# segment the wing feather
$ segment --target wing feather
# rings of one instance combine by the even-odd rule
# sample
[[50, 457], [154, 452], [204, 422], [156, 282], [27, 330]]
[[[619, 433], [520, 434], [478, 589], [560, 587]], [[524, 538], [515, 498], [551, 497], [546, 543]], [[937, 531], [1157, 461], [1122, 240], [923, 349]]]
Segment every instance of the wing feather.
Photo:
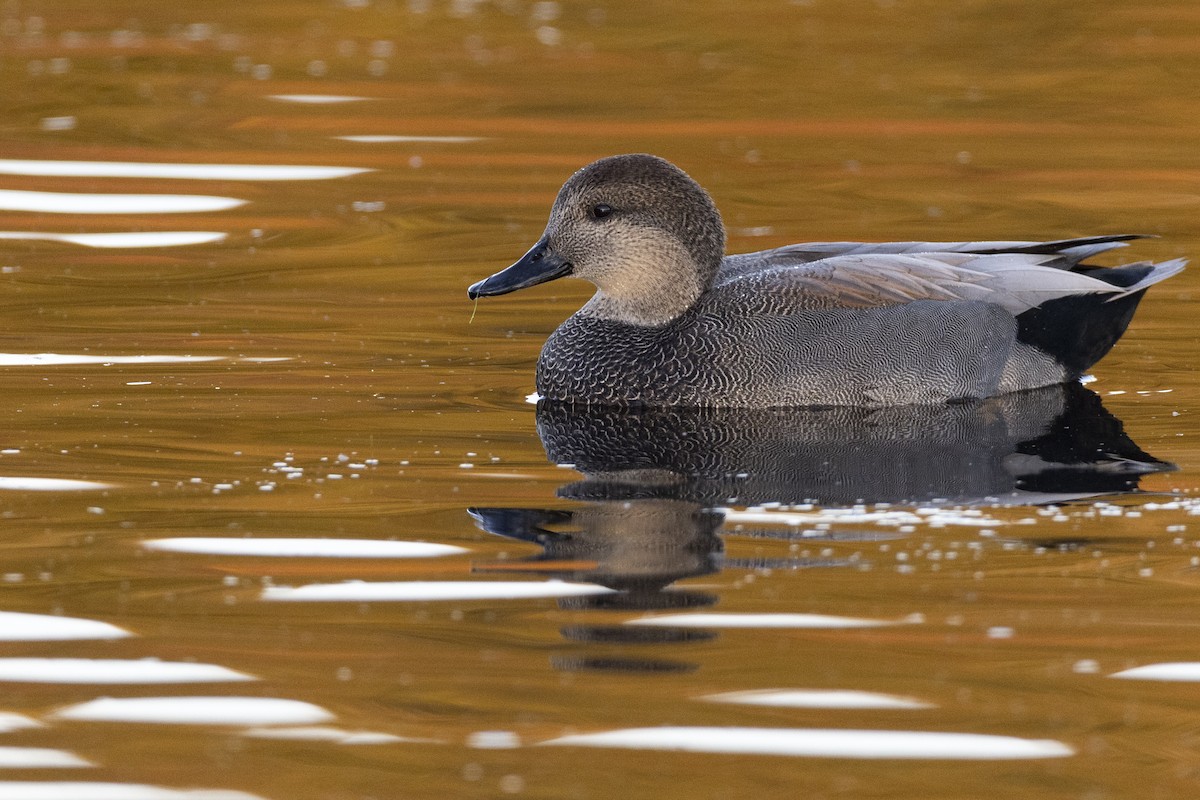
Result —
[[1025, 241], [921, 242], [917, 241], [873, 243], [853, 242], [819, 242], [795, 244], [769, 250], [730, 256], [723, 261], [716, 285], [754, 273], [782, 267], [794, 267], [842, 255], [903, 255], [941, 253], [957, 253], [983, 255], [1018, 253], [1055, 256], [1046, 260], [1045, 265], [1065, 269], [1072, 269], [1086, 258], [1117, 248], [1126, 246], [1129, 241], [1146, 237], [1136, 234], [1118, 234], [1039, 242]]
[[921, 301], [983, 300], [1000, 306], [1016, 315], [1056, 298], [1089, 293], [1123, 295], [1135, 290], [1113, 285], [1088, 275], [1045, 265], [1061, 256], [1054, 254], [1006, 253], [991, 255], [968, 253], [933, 253], [889, 254], [875, 253], [859, 255], [838, 255], [811, 262], [748, 273], [724, 282], [721, 287], [744, 298], [756, 295], [791, 304], [792, 308], [879, 307]]

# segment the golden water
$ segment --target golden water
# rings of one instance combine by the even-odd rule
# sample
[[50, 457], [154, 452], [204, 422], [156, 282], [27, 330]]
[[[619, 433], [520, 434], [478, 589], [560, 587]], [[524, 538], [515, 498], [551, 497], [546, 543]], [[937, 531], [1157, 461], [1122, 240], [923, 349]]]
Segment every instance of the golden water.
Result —
[[[1127, 231], [1159, 235], [1109, 261], [1200, 254], [1200, 8], [1184, 2], [0, 2], [1, 159], [159, 164], [322, 165], [370, 170], [332, 179], [0, 174], [0, 192], [228, 197], [244, 204], [190, 214], [26, 210], [0, 197], [0, 233], [213, 232], [223, 239], [184, 246], [104, 248], [69, 241], [0, 239], [4, 431], [0, 432], [0, 610], [98, 620], [134, 634], [116, 640], [0, 641], [0, 673], [10, 658], [157, 659], [211, 664], [253, 675], [258, 681], [105, 685], [84, 665], [70, 684], [0, 677], [0, 708], [43, 724], [0, 734], [0, 746], [56, 748], [93, 766], [0, 768], [0, 797], [101, 797], [97, 783], [240, 792], [269, 800], [437, 797], [1192, 797], [1200, 786], [1200, 685], [1109, 677], [1137, 665], [1200, 661], [1200, 541], [1192, 502], [1200, 451], [1192, 272], [1155, 288], [1091, 386], [1130, 441], [1179, 471], [1151, 471], [1139, 480], [1144, 493], [1037, 504], [982, 505], [967, 490], [983, 462], [1021, 461], [1010, 446], [974, 433], [946, 451], [911, 433], [959, 429], [960, 420], [764, 421], [748, 439], [761, 454], [785, 439], [817, 465], [844, 451], [810, 450], [798, 429], [853, 446], [846, 496], [833, 503], [828, 469], [785, 470], [716, 447], [711, 419], [666, 446], [636, 426], [616, 455], [642, 459], [613, 466], [588, 449], [586, 474], [550, 463], [526, 397], [543, 337], [588, 296], [570, 281], [479, 304], [474, 320], [464, 287], [512, 261], [536, 240], [556, 189], [575, 167], [611, 152], [652, 151], [678, 162], [713, 192], [731, 230], [731, 250], [753, 250], [803, 240], [1057, 238]], [[1059, 757], [998, 760], [989, 748], [957, 761], [936, 747], [903, 760], [864, 744], [835, 758], [542, 745], [558, 736], [657, 726], [964, 733], [1058, 742]], [[249, 737], [270, 723], [205, 724], [174, 706], [174, 722], [71, 720], [68, 709], [101, 697], [274, 697], [324, 708], [329, 729], [390, 735], [358, 742]], [[616, 597], [288, 602], [267, 599], [278, 588], [419, 581], [542, 583], [547, 577], [621, 587]], [[467, 549], [432, 559], [185, 554], [150, 550], [145, 542], [182, 537], [433, 542]], [[795, 708], [715, 703], [710, 694], [764, 689], [864, 691], [919, 700], [922, 708]], [[628, 625], [660, 613], [813, 614], [895, 624], [864, 628], [726, 628]], [[905, 481], [927, 482], [914, 506], [889, 506], [878, 519], [744, 514], [745, 505], [826, 498], [827, 506], [892, 498], [880, 488]], [[1037, 427], [1022, 409], [991, 409], [961, 430]], [[273, 99], [281, 94], [363, 98], [325, 105]], [[712, 447], [715, 470], [699, 478], [681, 452], [703, 460]], [[923, 501], [942, 495], [963, 507], [950, 515]], [[100, 486], [35, 485], [27, 479], [86, 480]], [[539, 544], [496, 535], [556, 531]], [[744, 499], [724, 521], [703, 509]]]

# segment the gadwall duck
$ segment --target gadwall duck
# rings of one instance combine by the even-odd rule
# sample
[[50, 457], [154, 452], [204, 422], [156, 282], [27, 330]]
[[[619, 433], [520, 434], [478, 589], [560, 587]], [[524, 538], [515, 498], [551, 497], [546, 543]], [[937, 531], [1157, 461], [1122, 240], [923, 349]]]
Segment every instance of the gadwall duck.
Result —
[[568, 275], [595, 284], [596, 294], [549, 337], [538, 360], [536, 387], [544, 398], [587, 404], [753, 407], [827, 405], [885, 406], [975, 399], [1076, 380], [1112, 348], [1127, 326], [1145, 289], [1183, 270], [1185, 259], [1102, 268], [1083, 264], [1083, 259], [1123, 245], [1136, 235], [1111, 235], [1043, 242], [881, 243], [809, 243], [726, 257], [724, 224], [709, 194], [683, 171], [659, 157], [635, 153], [601, 159], [576, 172], [558, 192], [543, 237], [515, 264], [468, 288], [469, 298], [504, 294]]

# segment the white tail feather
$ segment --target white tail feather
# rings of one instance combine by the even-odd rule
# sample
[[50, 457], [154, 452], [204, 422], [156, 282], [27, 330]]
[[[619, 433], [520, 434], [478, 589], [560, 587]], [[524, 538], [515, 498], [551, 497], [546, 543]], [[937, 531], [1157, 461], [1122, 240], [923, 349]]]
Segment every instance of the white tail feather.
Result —
[[1144, 290], [1183, 271], [1188, 262], [1186, 258], [1178, 258], [1152, 265], [1153, 269], [1141, 280], [1134, 284], [1125, 288], [1119, 296], [1123, 296]]

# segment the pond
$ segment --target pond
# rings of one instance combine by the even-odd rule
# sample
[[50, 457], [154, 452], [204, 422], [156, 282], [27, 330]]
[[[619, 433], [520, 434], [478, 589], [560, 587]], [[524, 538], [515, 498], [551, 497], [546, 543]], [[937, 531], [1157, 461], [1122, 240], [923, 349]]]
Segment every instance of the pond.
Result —
[[1086, 383], [972, 404], [920, 408], [586, 413], [529, 399], [541, 342], [590, 295], [581, 281], [563, 281], [472, 305], [465, 287], [516, 260], [539, 236], [556, 189], [577, 168], [608, 153], [653, 152], [677, 162], [713, 193], [737, 253], [804, 241], [1053, 239], [1125, 232], [1153, 236], [1097, 259], [1106, 265], [1200, 255], [1200, 156], [1195, 137], [1200, 8], [1186, 2], [945, 3], [921, 0], [668, 3], [439, 0], [174, 4], [3, 1], [0, 10], [4, 158], [0, 159], [3, 420], [0, 448], [0, 796], [6, 800], [354, 800], [437, 797], [1182, 797], [1200, 784], [1200, 535], [1194, 268], [1150, 290], [1127, 334]]

